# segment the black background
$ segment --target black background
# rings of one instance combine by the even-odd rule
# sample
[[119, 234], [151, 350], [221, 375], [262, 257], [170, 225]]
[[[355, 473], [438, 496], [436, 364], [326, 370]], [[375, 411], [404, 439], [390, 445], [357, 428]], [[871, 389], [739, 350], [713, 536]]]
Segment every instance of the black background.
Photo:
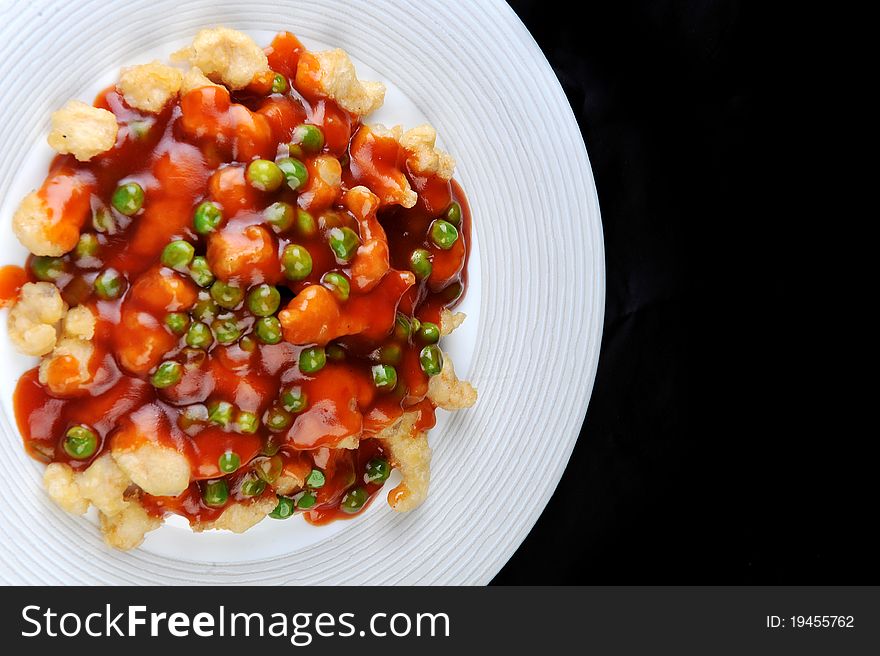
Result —
[[[831, 427], [823, 421], [834, 389], [849, 381], [820, 376], [821, 362], [843, 355], [820, 353], [820, 342], [807, 335], [830, 309], [821, 275], [798, 270], [800, 259], [823, 251], [806, 249], [802, 237], [814, 228], [793, 200], [812, 193], [807, 179], [795, 194], [787, 186], [790, 167], [785, 141], [795, 116], [778, 103], [794, 73], [808, 67], [800, 51], [790, 47], [786, 36], [798, 32], [795, 11], [775, 22], [764, 5], [719, 1], [563, 3], [546, 0], [511, 0], [511, 4], [541, 46], [567, 94], [585, 138], [598, 189], [606, 246], [607, 294], [604, 334], [596, 383], [583, 429], [564, 477], [534, 530], [492, 583], [501, 584], [867, 583], [877, 579], [876, 538], [866, 539], [860, 527], [876, 524], [875, 490], [862, 491], [856, 444], [872, 439], [873, 425], [854, 431], [846, 422], [850, 409], [844, 405]], [[817, 102], [824, 87], [818, 77], [797, 92], [801, 106]], [[823, 123], [802, 134], [802, 141], [834, 140], [833, 124]], [[846, 324], [859, 307], [833, 319]]]

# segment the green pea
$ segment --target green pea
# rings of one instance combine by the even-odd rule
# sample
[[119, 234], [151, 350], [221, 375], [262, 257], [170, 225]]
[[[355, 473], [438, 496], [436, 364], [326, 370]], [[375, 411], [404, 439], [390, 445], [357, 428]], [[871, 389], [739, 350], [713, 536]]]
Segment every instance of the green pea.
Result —
[[458, 238], [458, 230], [450, 223], [442, 219], [438, 219], [431, 225], [430, 233], [432, 242], [439, 248], [446, 250], [450, 249], [454, 244]]
[[207, 323], [211, 321], [219, 314], [220, 310], [219, 306], [208, 296], [201, 296], [189, 313], [196, 319]]
[[312, 259], [310, 253], [305, 247], [295, 244], [288, 244], [284, 249], [282, 253], [282, 265], [284, 274], [289, 280], [296, 281], [302, 280], [309, 276], [312, 270]]
[[407, 341], [412, 333], [413, 328], [410, 318], [399, 312], [396, 315], [394, 333], [395, 338], [402, 341]]
[[210, 422], [226, 427], [232, 422], [233, 406], [231, 403], [224, 401], [218, 401], [208, 405], [208, 418]]
[[325, 274], [321, 280], [322, 284], [330, 290], [340, 301], [344, 302], [348, 300], [350, 295], [350, 285], [349, 281], [345, 275], [338, 272], [332, 271]]
[[288, 157], [277, 160], [277, 167], [282, 171], [288, 185], [294, 191], [298, 190], [305, 186], [309, 178], [308, 170], [303, 162], [295, 158]]
[[362, 488], [358, 487], [347, 492], [340, 503], [340, 510], [351, 515], [359, 511], [363, 508], [369, 498], [367, 492]]
[[211, 298], [221, 307], [230, 310], [235, 309], [242, 301], [244, 297], [244, 291], [238, 286], [218, 280], [212, 284], [210, 291]]
[[111, 211], [105, 207], [101, 207], [94, 211], [92, 219], [92, 225], [95, 230], [100, 233], [105, 233], [114, 234], [116, 231], [116, 221]]
[[284, 174], [276, 163], [265, 159], [258, 159], [251, 162], [246, 169], [246, 180], [255, 188], [262, 191], [270, 192], [278, 190], [284, 181]]
[[110, 300], [120, 297], [127, 287], [127, 281], [116, 270], [111, 268], [104, 271], [94, 280], [94, 289], [99, 298], [106, 300]]
[[269, 434], [265, 438], [261, 450], [262, 455], [273, 456], [277, 454], [283, 444], [284, 438], [281, 436]]
[[293, 208], [289, 203], [283, 202], [276, 202], [269, 206], [263, 211], [263, 215], [268, 223], [272, 226], [275, 231], [279, 233], [287, 230], [293, 225], [295, 213]]
[[309, 347], [301, 351], [299, 357], [299, 367], [302, 372], [307, 373], [314, 373], [320, 371], [326, 365], [326, 354], [324, 348], [320, 347]]
[[212, 328], [218, 342], [225, 345], [233, 343], [241, 336], [241, 331], [234, 319], [217, 319], [212, 324]]
[[436, 344], [440, 338], [440, 329], [436, 324], [429, 322], [423, 322], [420, 327], [418, 333], [418, 337], [424, 344]]
[[249, 497], [258, 496], [266, 489], [266, 482], [257, 478], [248, 477], [242, 481], [240, 490], [242, 495]]
[[364, 479], [365, 483], [376, 483], [381, 484], [390, 476], [391, 468], [387, 460], [377, 457], [371, 459], [367, 464]]
[[306, 510], [314, 506], [317, 501], [317, 497], [315, 493], [310, 491], [306, 491], [299, 494], [295, 497], [296, 508]]
[[296, 218], [296, 222], [297, 232], [304, 237], [312, 237], [317, 234], [318, 226], [313, 216], [305, 210], [301, 209], [297, 209]]
[[211, 270], [205, 257], [201, 256], [197, 256], [193, 258], [189, 268], [190, 275], [194, 282], [201, 287], [208, 287], [214, 282], [215, 278]]
[[189, 322], [189, 317], [187, 314], [179, 312], [173, 312], [166, 315], [164, 321], [167, 328], [173, 333], [179, 335], [183, 333], [187, 329]]
[[381, 391], [391, 391], [397, 386], [397, 374], [396, 370], [393, 366], [385, 364], [373, 365], [371, 369], [374, 385]]
[[462, 210], [461, 206], [457, 201], [453, 201], [446, 210], [444, 214], [446, 221], [447, 221], [454, 226], [459, 226], [462, 218]]
[[242, 433], [253, 434], [259, 429], [259, 418], [253, 413], [245, 411], [241, 411], [236, 415], [235, 422], [238, 428], [238, 432]]
[[308, 124], [301, 124], [295, 128], [292, 134], [292, 144], [300, 146], [305, 153], [312, 154], [316, 154], [322, 150], [324, 143], [324, 136], [322, 131], [319, 127]]
[[84, 426], [73, 426], [67, 430], [63, 443], [63, 448], [70, 458], [81, 460], [87, 459], [93, 455], [97, 449], [98, 441], [96, 434], [91, 430]]
[[96, 235], [89, 233], [82, 233], [75, 248], [75, 254], [78, 259], [93, 257], [98, 253], [99, 247], [99, 242]]
[[380, 363], [391, 365], [398, 365], [402, 358], [402, 348], [396, 343], [390, 343], [379, 348], [376, 354]]
[[287, 79], [279, 73], [275, 73], [273, 77], [272, 89], [272, 93], [286, 93], [289, 87]]
[[346, 351], [339, 344], [331, 343], [325, 347], [326, 358], [334, 362], [340, 362], [345, 360], [346, 356]]
[[181, 378], [183, 370], [183, 366], [178, 362], [170, 360], [161, 363], [155, 372], [151, 377], [151, 384], [155, 387], [161, 389], [167, 388], [179, 382]]
[[261, 318], [256, 321], [254, 329], [259, 340], [266, 344], [276, 344], [280, 342], [282, 338], [282, 330], [280, 322], [275, 316]]
[[193, 216], [193, 224], [195, 232], [202, 235], [206, 235], [217, 229], [220, 225], [223, 219], [223, 214], [221, 208], [216, 203], [209, 201], [204, 201], [197, 206]]
[[313, 468], [305, 480], [305, 484], [309, 487], [315, 489], [322, 487], [326, 481], [325, 476], [322, 471]]
[[228, 499], [229, 492], [226, 480], [220, 479], [218, 480], [209, 481], [204, 485], [203, 494], [203, 500], [206, 505], [213, 507], [219, 507], [225, 505]]
[[333, 227], [329, 232], [329, 245], [338, 259], [347, 262], [353, 257], [359, 245], [359, 239], [357, 234], [350, 228], [346, 227]]
[[188, 346], [195, 348], [207, 348], [213, 343], [214, 339], [213, 335], [209, 326], [201, 322], [194, 322], [189, 327], [186, 333], [185, 341]]
[[254, 461], [254, 471], [260, 479], [270, 484], [274, 483], [281, 474], [283, 467], [283, 462], [280, 456], [261, 458]]
[[261, 317], [266, 317], [274, 314], [278, 309], [281, 299], [279, 291], [273, 286], [266, 284], [260, 284], [250, 290], [247, 296], [247, 304], [250, 311], [255, 315]]
[[111, 202], [114, 208], [122, 214], [127, 216], [131, 216], [135, 214], [142, 208], [144, 200], [144, 190], [138, 183], [130, 182], [117, 187], [112, 196]]
[[221, 472], [226, 473], [231, 473], [237, 470], [240, 466], [240, 458], [238, 454], [232, 451], [227, 451], [220, 456], [218, 460], [218, 466]]
[[248, 353], [253, 352], [256, 347], [256, 342], [253, 338], [246, 334], [239, 342], [239, 348]]
[[161, 254], [161, 261], [164, 266], [175, 269], [179, 271], [184, 271], [193, 259], [195, 254], [195, 250], [192, 244], [182, 240], [177, 240], [171, 242], [165, 246]]
[[304, 411], [308, 404], [308, 399], [306, 394], [300, 386], [293, 386], [284, 390], [281, 396], [281, 401], [284, 408], [291, 413], [298, 413]]
[[291, 425], [293, 418], [291, 414], [286, 411], [283, 407], [275, 405], [271, 407], [267, 412], [264, 421], [265, 425], [272, 431], [279, 431], [287, 429]]
[[286, 519], [293, 515], [295, 510], [295, 502], [290, 498], [282, 496], [278, 496], [277, 499], [278, 502], [275, 509], [268, 516], [275, 519]]
[[434, 343], [423, 348], [420, 353], [420, 362], [422, 370], [429, 376], [435, 376], [441, 372], [443, 364], [443, 357], [439, 347]]
[[425, 249], [415, 249], [410, 256], [410, 268], [419, 280], [429, 278], [432, 271], [432, 265], [429, 252]]
[[41, 256], [35, 256], [31, 258], [30, 267], [36, 278], [41, 281], [53, 282], [59, 279], [65, 272], [66, 265], [63, 259], [57, 257]]

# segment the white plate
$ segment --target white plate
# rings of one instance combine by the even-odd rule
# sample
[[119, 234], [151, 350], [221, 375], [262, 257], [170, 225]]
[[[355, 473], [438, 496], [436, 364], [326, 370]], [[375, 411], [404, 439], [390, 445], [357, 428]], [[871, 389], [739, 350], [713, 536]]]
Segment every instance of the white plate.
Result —
[[284, 28], [296, 33], [311, 48], [342, 47], [351, 54], [364, 78], [381, 80], [389, 86], [385, 106], [368, 120], [410, 126], [429, 121], [458, 163], [456, 174], [471, 202], [475, 237], [470, 266], [471, 285], [462, 308], [470, 318], [445, 344], [461, 373], [477, 385], [481, 397], [474, 408], [451, 416], [441, 412], [431, 438], [434, 454], [430, 499], [406, 516], [391, 512], [380, 498], [359, 518], [315, 529], [299, 519], [283, 522], [266, 520], [243, 536], [216, 532], [195, 535], [176, 520], [149, 535], [140, 549], [125, 554], [105, 548], [92, 519], [69, 516], [48, 500], [40, 483], [42, 468], [24, 454], [11, 410], [16, 378], [35, 362], [14, 353], [3, 330], [0, 345], [4, 374], [0, 382], [0, 487], [1, 581], [5, 583], [123, 584], [188, 583], [233, 584], [482, 584], [493, 578], [528, 533], [554, 490], [577, 438], [595, 377], [604, 308], [604, 258], [598, 202], [585, 147], [565, 96], [538, 46], [506, 3], [494, 0], [465, 2], [368, 0], [239, 2], [218, 0], [139, 0], [113, 4], [95, 1], [13, 3], [0, 0], [0, 191], [0, 264], [20, 263], [26, 254], [10, 233], [11, 216], [20, 198], [40, 183], [52, 154], [44, 142], [50, 113], [72, 97], [88, 100], [116, 78], [118, 68], [164, 55], [189, 40], [199, 28], [220, 24], [248, 31], [262, 44]]

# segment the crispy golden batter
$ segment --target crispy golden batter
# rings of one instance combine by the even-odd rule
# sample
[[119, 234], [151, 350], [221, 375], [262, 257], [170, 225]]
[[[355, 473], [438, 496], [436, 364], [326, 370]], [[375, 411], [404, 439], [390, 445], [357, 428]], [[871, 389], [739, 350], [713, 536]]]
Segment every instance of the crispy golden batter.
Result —
[[159, 113], [169, 101], [176, 97], [181, 86], [183, 75], [179, 69], [168, 66], [157, 61], [123, 69], [117, 87], [123, 95], [125, 100], [131, 107], [150, 113]]
[[391, 463], [401, 470], [403, 481], [388, 494], [388, 502], [392, 509], [399, 512], [407, 512], [419, 506], [427, 496], [430, 479], [430, 464], [432, 452], [428, 444], [426, 431], [415, 431], [415, 424], [420, 414], [413, 412], [407, 412], [395, 423], [382, 431], [376, 436], [390, 455]]
[[[88, 307], [78, 306], [67, 311], [62, 322], [62, 334], [51, 354], [42, 360], [39, 367], [39, 380], [41, 384], [46, 385], [56, 394], [63, 395], [84, 389], [94, 378], [89, 365], [95, 351], [93, 343], [90, 341], [94, 335], [96, 319]], [[72, 358], [76, 366], [75, 374], [71, 374], [73, 367], [63, 366], [64, 377], [60, 379], [57, 375], [50, 375], [56, 363], [63, 359], [66, 366]]]
[[76, 475], [77, 483], [80, 493], [101, 512], [107, 515], [114, 515], [125, 509], [130, 502], [124, 498], [124, 493], [131, 483], [130, 479], [125, 474], [117, 465], [109, 454], [104, 454], [98, 458], [83, 472]]
[[149, 440], [148, 435], [143, 443], [132, 450], [123, 450], [113, 449], [112, 454], [115, 461], [131, 480], [149, 494], [156, 496], [178, 496], [189, 486], [191, 469], [187, 458], [175, 449], [163, 446]]
[[259, 499], [251, 503], [235, 503], [227, 507], [216, 520], [208, 522], [198, 522], [193, 525], [193, 530], [199, 532], [207, 530], [227, 530], [237, 533], [242, 533], [253, 527], [273, 511], [277, 504], [276, 500], [272, 497]]
[[323, 92], [330, 98], [334, 100], [344, 109], [360, 116], [370, 114], [384, 103], [385, 87], [381, 82], [365, 81], [358, 80], [355, 68], [347, 53], [340, 49], [312, 53], [319, 65], [318, 82]]
[[129, 550], [135, 548], [141, 544], [146, 533], [160, 527], [164, 523], [162, 519], [150, 516], [138, 502], [130, 502], [128, 506], [120, 513], [109, 516], [103, 513], [99, 515], [101, 528], [105, 541], [110, 546], [122, 550]]
[[443, 353], [443, 366], [440, 374], [432, 377], [429, 382], [428, 391], [428, 397], [436, 406], [446, 410], [454, 411], [471, 407], [477, 401], [477, 391], [471, 384], [465, 381], [460, 381], [456, 375], [451, 357], [447, 353]]
[[358, 448], [359, 444], [359, 437], [355, 435], [351, 435], [341, 440], [336, 444], [334, 448], [341, 449], [354, 450]]
[[10, 311], [7, 323], [8, 330], [11, 340], [18, 350], [27, 355], [38, 356], [51, 352], [57, 343], [58, 324], [65, 315], [66, 307], [57, 288], [52, 283], [39, 282], [37, 283], [26, 283], [22, 288], [17, 302]]
[[445, 308], [441, 310], [440, 319], [440, 326], [441, 336], [446, 336], [450, 334], [462, 324], [466, 317], [464, 313], [459, 312], [453, 313]]
[[86, 512], [90, 504], [98, 508], [102, 532], [106, 542], [113, 547], [125, 550], [137, 547], [143, 540], [145, 533], [162, 525], [162, 519], [150, 517], [136, 499], [125, 499], [125, 494], [132, 483], [117, 466], [109, 454], [105, 454], [94, 461], [84, 472], [75, 473], [70, 466], [62, 463], [51, 463], [44, 472], [44, 485], [50, 497], [67, 512], [80, 515]]
[[408, 163], [415, 172], [425, 174], [435, 174], [442, 179], [447, 180], [452, 179], [455, 161], [451, 155], [435, 147], [436, 131], [430, 124], [424, 124], [404, 132], [399, 141], [400, 145], [409, 152]]
[[197, 67], [209, 78], [216, 82], [221, 82], [232, 89], [240, 89], [246, 86], [259, 74], [269, 70], [267, 57], [261, 48], [246, 34], [224, 27], [205, 29], [198, 32], [191, 46], [172, 54], [171, 58], [175, 61], [188, 61], [192, 66]]
[[[93, 376], [89, 368], [89, 364], [94, 354], [95, 350], [91, 341], [74, 337], [62, 337], [57, 343], [51, 354], [44, 358], [40, 363], [38, 376], [40, 383], [49, 387], [55, 394], [63, 395], [84, 389], [92, 381]], [[68, 362], [72, 359], [75, 365], [75, 370], [71, 367], [64, 366], [65, 377], [61, 379], [52, 374], [53, 366], [63, 359]]]
[[66, 336], [74, 337], [86, 340], [91, 340], [94, 335], [96, 323], [96, 319], [90, 308], [83, 306], [78, 306], [69, 309], [63, 321], [63, 331]]
[[51, 214], [47, 205], [37, 192], [32, 192], [23, 199], [13, 216], [13, 231], [20, 242], [33, 254], [56, 257], [62, 255], [66, 252], [64, 245], [55, 243], [47, 237], [46, 233], [51, 224]]
[[46, 468], [43, 479], [44, 486], [50, 498], [67, 512], [78, 515], [84, 514], [89, 506], [89, 502], [83, 495], [78, 486], [75, 473], [69, 465], [61, 463], [51, 463]]
[[115, 115], [109, 111], [91, 106], [76, 100], [71, 100], [61, 109], [53, 113], [51, 119], [52, 129], [48, 137], [48, 143], [56, 151], [63, 154], [73, 154], [78, 161], [87, 161], [99, 154], [111, 149], [115, 145], [118, 129]]
[[285, 473], [278, 477], [274, 483], [273, 486], [277, 494], [282, 495], [288, 495], [302, 488], [304, 482], [302, 478], [294, 475]]
[[217, 87], [221, 87], [221, 85], [216, 84], [206, 77], [199, 67], [191, 67], [183, 77], [181, 84], [180, 91], [181, 96], [195, 89], [211, 86]]

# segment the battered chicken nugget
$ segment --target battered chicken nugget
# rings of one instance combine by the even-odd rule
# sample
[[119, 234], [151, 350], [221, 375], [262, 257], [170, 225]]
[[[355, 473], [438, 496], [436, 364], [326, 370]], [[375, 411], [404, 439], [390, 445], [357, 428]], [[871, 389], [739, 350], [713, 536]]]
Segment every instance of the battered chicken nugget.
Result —
[[221, 82], [233, 90], [244, 88], [259, 74], [269, 70], [267, 57], [261, 48], [247, 35], [241, 32], [223, 27], [199, 30], [191, 46], [172, 54], [171, 58], [175, 61], [187, 61], [193, 66], [201, 70], [207, 77], [216, 82]]
[[51, 119], [52, 129], [48, 137], [48, 143], [53, 149], [62, 154], [73, 154], [78, 161], [87, 161], [99, 154], [108, 151], [115, 145], [118, 132], [118, 126], [115, 115], [109, 111], [91, 106], [76, 100], [71, 100], [61, 109], [53, 113]]
[[13, 216], [13, 230], [17, 238], [31, 253], [37, 255], [58, 257], [66, 252], [64, 245], [56, 243], [47, 237], [47, 233], [52, 224], [52, 217], [48, 206], [43, 198], [36, 192], [32, 192], [23, 199]]
[[134, 549], [142, 543], [146, 533], [160, 527], [164, 523], [162, 519], [150, 516], [138, 502], [131, 502], [122, 512], [109, 516], [103, 513], [99, 515], [101, 528], [105, 542], [110, 546], [122, 550]]
[[415, 431], [415, 424], [419, 417], [418, 412], [406, 412], [396, 423], [380, 432], [376, 437], [390, 454], [392, 464], [401, 470], [403, 481], [388, 493], [388, 502], [392, 509], [399, 512], [407, 512], [419, 506], [427, 497], [430, 480], [430, 464], [432, 452], [428, 444], [426, 431]]
[[58, 334], [58, 325], [65, 313], [66, 307], [57, 288], [53, 284], [46, 282], [27, 283], [21, 288], [19, 299], [10, 311], [7, 322], [10, 339], [19, 351], [27, 355], [38, 356], [51, 352], [56, 345]]
[[171, 99], [176, 97], [181, 87], [183, 76], [180, 70], [163, 64], [158, 61], [123, 69], [118, 86], [129, 106], [150, 113], [159, 113]]
[[471, 407], [477, 401], [477, 391], [471, 384], [465, 381], [460, 381], [456, 375], [452, 361], [448, 354], [444, 353], [443, 358], [443, 366], [439, 375], [431, 377], [428, 387], [428, 397], [436, 406], [446, 410], [454, 411]]
[[69, 465], [62, 463], [51, 463], [46, 468], [43, 478], [43, 484], [50, 498], [67, 512], [78, 515], [82, 515], [88, 510], [89, 502], [83, 495], [78, 486], [75, 473]]
[[347, 53], [340, 49], [326, 51], [302, 54], [297, 67], [296, 81], [298, 86], [319, 92], [335, 101], [339, 106], [353, 114], [360, 116], [370, 114], [384, 103], [385, 85], [379, 82], [368, 81], [364, 82], [358, 79], [355, 68]]
[[191, 469], [187, 458], [175, 449], [163, 446], [154, 442], [146, 441], [135, 449], [113, 449], [112, 454], [119, 467], [130, 477], [132, 481], [149, 494], [157, 496], [178, 496], [189, 486]]
[[195, 89], [212, 86], [217, 87], [221, 86], [213, 82], [208, 78], [204, 74], [198, 67], [191, 67], [183, 77], [180, 88], [180, 95], [182, 96]]
[[399, 141], [400, 145], [410, 153], [407, 162], [414, 172], [425, 175], [435, 174], [442, 179], [447, 180], [452, 178], [455, 165], [454, 157], [435, 147], [436, 131], [430, 124], [424, 124], [404, 132]]
[[277, 503], [274, 498], [263, 498], [250, 503], [236, 503], [228, 506], [216, 520], [207, 522], [198, 522], [193, 525], [193, 530], [199, 532], [207, 530], [227, 530], [237, 533], [243, 533], [257, 524], [276, 508]]

